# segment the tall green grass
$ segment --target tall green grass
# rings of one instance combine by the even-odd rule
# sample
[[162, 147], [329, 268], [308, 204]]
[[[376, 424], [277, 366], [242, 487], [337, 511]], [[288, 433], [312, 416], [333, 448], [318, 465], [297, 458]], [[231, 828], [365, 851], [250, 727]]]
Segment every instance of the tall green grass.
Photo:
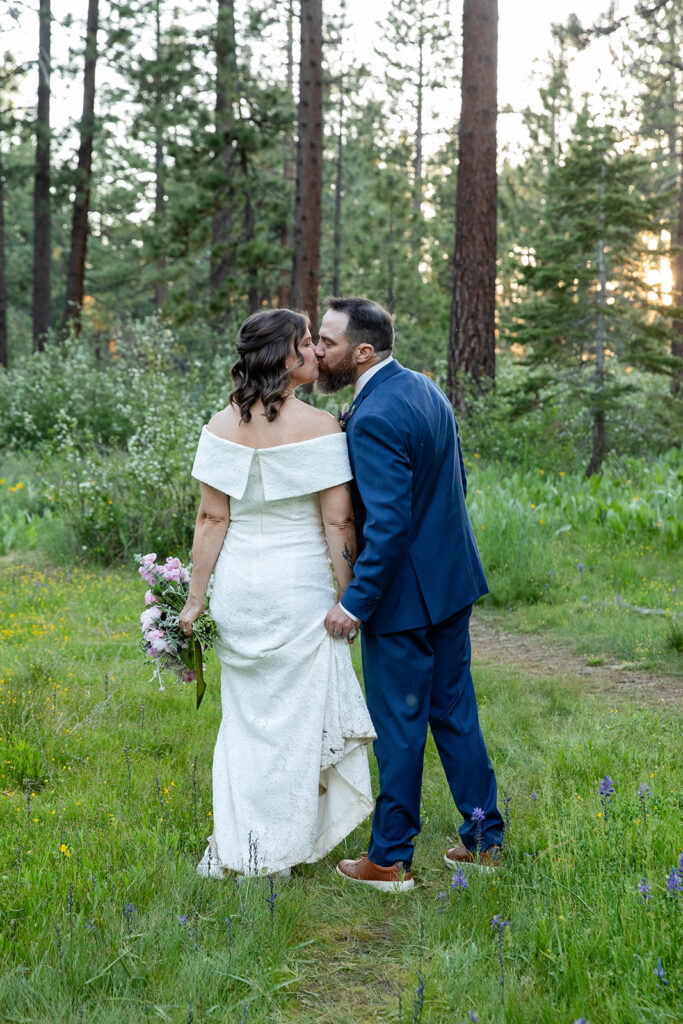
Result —
[[[594, 1024], [650, 1024], [681, 1019], [683, 893], [669, 894], [666, 881], [683, 848], [680, 710], [662, 704], [630, 705], [584, 696], [573, 682], [542, 681], [495, 666], [475, 671], [482, 723], [510, 819], [502, 867], [496, 875], [471, 875], [465, 892], [454, 892], [441, 854], [457, 837], [458, 822], [431, 739], [428, 745], [422, 811], [424, 826], [415, 848], [416, 891], [408, 896], [387, 896], [345, 884], [334, 873], [335, 857], [296, 869], [290, 882], [276, 881], [272, 913], [268, 880], [202, 880], [194, 872], [211, 828], [210, 762], [220, 715], [215, 665], [200, 713], [194, 711], [192, 693], [170, 684], [161, 693], [134, 649], [142, 591], [132, 569], [44, 568], [38, 561], [4, 567], [1, 605], [0, 712], [0, 1020], [15, 1022], [292, 1022], [411, 1021], [458, 1024], [473, 1010], [482, 1022], [555, 1024], [584, 1017]], [[504, 1001], [493, 918], [497, 913], [510, 922], [503, 941]], [[368, 828], [363, 825], [335, 853], [354, 856], [366, 846]], [[607, 773], [616, 789], [606, 821], [597, 788]], [[646, 877], [653, 897], [643, 904], [638, 887]], [[643, 783], [651, 790], [644, 809], [637, 791]], [[424, 980], [424, 1006], [416, 998], [419, 974]], [[658, 989], [658, 958], [668, 983]]]

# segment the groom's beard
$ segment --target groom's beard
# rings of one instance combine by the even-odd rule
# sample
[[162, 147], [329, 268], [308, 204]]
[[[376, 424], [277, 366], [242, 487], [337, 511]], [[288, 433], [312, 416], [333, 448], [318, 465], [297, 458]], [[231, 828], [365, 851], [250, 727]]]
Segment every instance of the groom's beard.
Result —
[[316, 385], [316, 389], [324, 394], [334, 393], [351, 384], [355, 384], [357, 373], [357, 368], [350, 351], [343, 361], [333, 369], [326, 367], [319, 363], [319, 375]]

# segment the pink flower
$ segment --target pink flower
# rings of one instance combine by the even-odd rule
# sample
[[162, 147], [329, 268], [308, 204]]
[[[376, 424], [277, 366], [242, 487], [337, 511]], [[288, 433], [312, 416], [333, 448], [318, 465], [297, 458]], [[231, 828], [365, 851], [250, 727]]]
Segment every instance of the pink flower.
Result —
[[156, 562], [156, 553], [149, 553], [141, 557], [141, 561], [143, 564], [150, 565]]
[[[153, 606], [146, 609], [140, 616], [140, 621], [143, 632], [145, 632], [152, 628], [155, 620], [159, 618], [161, 614], [161, 609], [157, 606]], [[158, 629], [156, 632], [160, 632]]]
[[145, 594], [145, 603], [148, 605], [152, 605], [158, 603], [158, 599], [150, 589]]
[[183, 571], [182, 564], [178, 558], [172, 558], [168, 557], [164, 566], [160, 567], [163, 578], [168, 581], [181, 582]]
[[156, 576], [151, 568], [147, 565], [141, 565], [138, 571], [144, 581], [153, 586], [157, 581]]
[[147, 632], [145, 639], [151, 650], [157, 655], [164, 652], [170, 652], [172, 649], [170, 643], [166, 640], [165, 635], [161, 629], [153, 629]]

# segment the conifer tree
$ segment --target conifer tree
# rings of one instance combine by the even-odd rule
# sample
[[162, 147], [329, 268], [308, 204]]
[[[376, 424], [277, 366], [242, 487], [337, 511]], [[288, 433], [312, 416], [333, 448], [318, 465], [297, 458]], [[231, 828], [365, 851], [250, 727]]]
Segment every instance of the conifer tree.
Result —
[[663, 200], [650, 192], [648, 159], [633, 150], [624, 149], [614, 128], [595, 126], [585, 108], [580, 114], [565, 155], [549, 172], [544, 190], [545, 218], [539, 229], [534, 257], [519, 271], [528, 296], [515, 309], [515, 320], [508, 333], [528, 349], [524, 361], [531, 371], [527, 384], [529, 391], [568, 392], [584, 404], [590, 424], [591, 440], [587, 475], [598, 472], [609, 446], [609, 418], [630, 386], [625, 371], [628, 366], [654, 372], [666, 372], [671, 366], [666, 350], [668, 331], [659, 309], [649, 298], [649, 287], [643, 279], [644, 232], [658, 232]]
[[51, 136], [50, 116], [51, 36], [51, 9], [50, 0], [40, 0], [39, 7], [38, 101], [36, 124], [36, 161], [34, 195], [34, 250], [33, 273], [33, 343], [36, 350], [42, 351], [51, 321], [51, 200], [50, 196], [51, 174], [50, 150]]
[[80, 330], [80, 321], [84, 295], [87, 243], [88, 239], [93, 150], [95, 129], [94, 109], [95, 105], [95, 75], [97, 56], [98, 0], [89, 0], [88, 7], [85, 49], [85, 61], [82, 117], [79, 129], [80, 141], [77, 163], [70, 250], [67, 277], [64, 323], [72, 322], [76, 330]]
[[465, 379], [472, 379], [480, 392], [495, 378], [495, 308], [497, 197], [497, 70], [498, 0], [463, 0], [463, 68], [462, 72], [454, 263], [448, 367], [448, 392], [452, 402], [462, 411], [465, 407]]

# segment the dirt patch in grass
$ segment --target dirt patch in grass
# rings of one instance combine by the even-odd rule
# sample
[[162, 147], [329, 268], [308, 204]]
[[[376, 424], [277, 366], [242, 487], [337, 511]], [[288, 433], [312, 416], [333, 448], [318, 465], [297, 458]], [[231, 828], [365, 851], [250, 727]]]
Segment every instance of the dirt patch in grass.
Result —
[[342, 1024], [373, 1019], [388, 1019], [397, 1012], [400, 975], [401, 971], [393, 938], [394, 930], [389, 923], [364, 925], [356, 923], [327, 935], [323, 946], [317, 949], [318, 974], [314, 981], [310, 980], [298, 991], [298, 1003], [301, 1009], [309, 1012], [319, 1024]]
[[578, 654], [555, 639], [507, 631], [500, 622], [488, 618], [484, 620], [473, 615], [471, 629], [473, 662], [487, 665], [508, 666], [536, 678], [556, 678], [568, 681], [575, 679], [583, 684], [588, 691], [607, 693], [632, 702], [679, 704], [683, 698], [683, 680], [680, 676], [649, 672], [638, 666], [607, 659], [593, 664], [588, 656]]

